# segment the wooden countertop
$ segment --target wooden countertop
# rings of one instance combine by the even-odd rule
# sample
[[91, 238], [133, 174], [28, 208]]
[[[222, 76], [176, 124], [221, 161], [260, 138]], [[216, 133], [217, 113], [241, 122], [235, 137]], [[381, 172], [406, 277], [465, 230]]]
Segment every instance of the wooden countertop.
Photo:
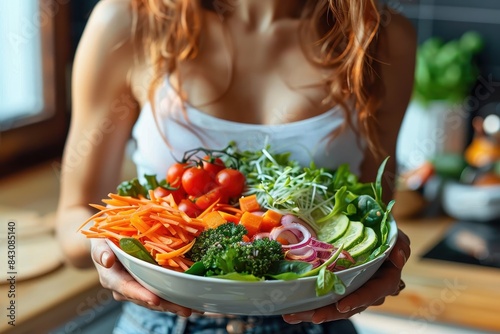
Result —
[[[112, 299], [111, 293], [103, 288], [99, 284], [97, 273], [94, 269], [80, 270], [66, 266], [62, 266], [56, 270], [38, 277], [16, 283], [15, 309], [15, 327], [8, 324], [9, 319], [5, 304], [9, 286], [5, 284], [0, 286], [0, 293], [2, 300], [2, 320], [0, 324], [0, 333], [12, 334], [45, 333], [79, 316], [92, 316], [94, 308], [100, 308], [104, 304], [109, 303]], [[73, 325], [69, 323], [68, 328]]]
[[386, 298], [386, 303], [369, 309], [374, 312], [397, 315], [409, 319], [409, 324], [408, 333], [417, 332], [425, 332], [425, 323], [436, 322], [488, 331], [500, 332], [500, 269], [474, 265], [470, 265], [423, 258], [421, 257], [438, 242], [454, 221], [447, 218], [439, 218], [427, 219], [399, 220], [397, 225], [411, 237], [412, 254], [403, 271], [403, 279], [406, 284], [406, 289], [397, 297]]
[[[500, 311], [500, 269], [422, 259], [421, 255], [440, 240], [453, 221], [446, 218], [427, 218], [425, 219], [397, 219], [399, 227], [409, 235], [412, 240], [412, 254], [403, 272], [403, 278], [407, 286], [399, 296], [386, 298], [384, 305], [370, 308], [371, 312], [395, 315], [408, 319], [408, 332], [425, 332], [425, 323], [437, 322], [489, 331], [500, 332], [500, 322], [498, 318]], [[53, 271], [38, 277], [16, 283], [16, 327], [8, 326], [6, 304], [9, 287], [5, 284], [0, 285], [1, 315], [0, 332], [8, 334], [19, 333], [42, 333], [79, 315], [91, 320], [94, 310], [111, 301], [111, 293], [100, 286], [95, 269], [79, 270], [65, 266], [61, 266]], [[4, 189], [0, 197], [0, 203], [4, 205], [17, 206], [12, 198], [16, 198], [16, 193], [26, 198], [26, 194], [32, 194], [33, 200], [31, 209], [46, 211], [55, 208], [55, 199], [48, 199], [46, 194], [53, 194], [57, 199], [58, 189], [58, 179], [50, 163], [8, 180], [0, 180], [0, 188]], [[43, 190], [32, 190], [34, 180], [43, 185]], [[26, 192], [28, 184], [31, 192]]]

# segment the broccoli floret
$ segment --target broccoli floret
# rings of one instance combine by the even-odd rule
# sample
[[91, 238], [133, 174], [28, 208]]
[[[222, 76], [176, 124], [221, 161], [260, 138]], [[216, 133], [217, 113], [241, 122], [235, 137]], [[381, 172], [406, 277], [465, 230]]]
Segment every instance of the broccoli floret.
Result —
[[247, 230], [244, 226], [231, 223], [227, 223], [221, 225], [216, 228], [203, 231], [197, 238], [193, 246], [187, 255], [189, 256], [192, 261], [201, 261], [209, 249], [216, 249], [223, 250], [229, 245], [239, 242], [242, 240], [243, 235], [247, 234]]
[[[279, 242], [265, 238], [256, 240], [250, 243], [246, 243], [242, 242], [234, 244], [221, 257], [226, 260], [224, 264], [228, 267], [228, 259], [233, 258], [231, 263], [233, 268], [228, 268], [230, 270], [222, 273], [226, 273], [234, 271], [240, 273], [251, 274], [257, 277], [263, 277], [268, 271], [273, 262], [284, 260], [284, 255], [281, 244]], [[221, 261], [219, 259], [218, 263], [220, 268]]]
[[190, 257], [194, 261], [200, 261], [206, 269], [205, 274], [207, 276], [222, 275], [236, 272], [237, 273], [253, 275], [257, 277], [262, 277], [266, 274], [273, 263], [277, 261], [284, 260], [284, 255], [281, 244], [279, 242], [265, 238], [256, 240], [252, 242], [242, 242], [242, 236], [247, 233], [245, 226], [228, 223], [202, 233], [197, 239], [191, 251]]

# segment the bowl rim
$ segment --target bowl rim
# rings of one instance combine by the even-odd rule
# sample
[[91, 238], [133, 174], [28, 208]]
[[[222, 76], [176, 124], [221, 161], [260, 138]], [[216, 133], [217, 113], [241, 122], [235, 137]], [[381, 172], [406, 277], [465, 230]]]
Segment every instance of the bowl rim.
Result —
[[[105, 240], [117, 257], [118, 253], [134, 263], [152, 270], [179, 278], [189, 278], [194, 281], [199, 281], [207, 283], [216, 283], [226, 285], [256, 284], [263, 283], [267, 285], [274, 284], [278, 285], [286, 282], [307, 281], [316, 280], [317, 276], [304, 277], [289, 281], [287, 280], [269, 280], [249, 281], [237, 280], [223, 279], [215, 277], [210, 277], [186, 274], [185, 272], [180, 272], [163, 267], [159, 265], [146, 262], [130, 255], [125, 252], [117, 245], [112, 241], [105, 237]], [[385, 250], [382, 254], [368, 262], [362, 264], [358, 266], [353, 267], [336, 272], [337, 275], [346, 275], [353, 272], [358, 272], [378, 260], [385, 259], [395, 246], [398, 235], [398, 229], [397, 224], [393, 216], [389, 215], [389, 222], [390, 230], [388, 236], [388, 240], [389, 248]]]

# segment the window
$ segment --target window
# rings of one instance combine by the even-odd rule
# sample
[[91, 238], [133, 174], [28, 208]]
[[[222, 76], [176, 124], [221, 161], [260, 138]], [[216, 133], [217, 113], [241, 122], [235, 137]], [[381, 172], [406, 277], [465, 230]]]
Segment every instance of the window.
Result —
[[28, 26], [24, 20], [18, 18], [35, 18], [40, 13], [36, 1], [24, 1], [22, 2], [5, 2], [1, 5], [0, 16], [0, 32], [0, 45], [7, 46], [0, 55], [0, 73], [4, 73], [0, 78], [0, 114], [0, 122], [3, 127], [16, 126], [16, 120], [28, 119], [44, 113], [43, 83], [41, 41], [41, 30], [39, 26]]
[[0, 6], [0, 75], [0, 175], [24, 167], [48, 156], [53, 156], [60, 152], [67, 132], [68, 114], [67, 92], [68, 82], [66, 73], [71, 45], [67, 4], [70, 0], [24, 0], [22, 1], [1, 1]]

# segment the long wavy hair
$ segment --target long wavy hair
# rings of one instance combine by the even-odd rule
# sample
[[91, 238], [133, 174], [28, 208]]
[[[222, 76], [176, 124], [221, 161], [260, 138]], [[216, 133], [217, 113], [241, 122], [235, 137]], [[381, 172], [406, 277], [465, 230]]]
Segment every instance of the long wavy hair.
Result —
[[[365, 140], [371, 152], [376, 155], [382, 153], [377, 134], [377, 125], [374, 116], [381, 102], [381, 85], [376, 81], [378, 63], [375, 58], [375, 49], [380, 23], [380, 16], [377, 0], [303, 0], [301, 32], [300, 36], [315, 36], [315, 43], [312, 47], [304, 42], [305, 38], [301, 38], [304, 52], [310, 62], [326, 69], [333, 69], [332, 76], [325, 80], [328, 96], [325, 102], [331, 105], [340, 105], [344, 111], [346, 120], [344, 126], [353, 126], [353, 117], [356, 124], [355, 128]], [[222, 16], [237, 4], [235, 0], [131, 0], [135, 19], [134, 32], [139, 33], [146, 53], [154, 67], [155, 75], [149, 90], [151, 100], [158, 85], [167, 73], [173, 73], [181, 61], [195, 58], [198, 53], [198, 45], [202, 24], [202, 10], [211, 10]]]

